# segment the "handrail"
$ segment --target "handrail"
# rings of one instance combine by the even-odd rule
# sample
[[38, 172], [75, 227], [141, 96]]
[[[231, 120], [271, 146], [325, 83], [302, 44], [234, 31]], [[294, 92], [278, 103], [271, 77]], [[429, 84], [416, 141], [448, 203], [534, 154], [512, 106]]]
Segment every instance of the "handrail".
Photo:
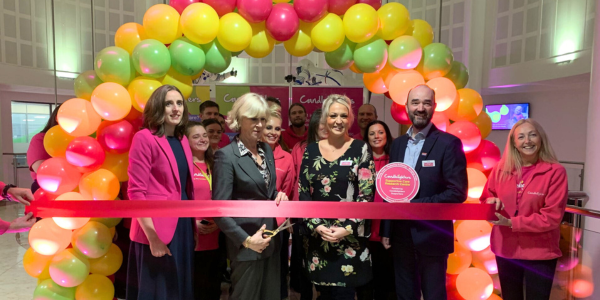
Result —
[[566, 212], [572, 213], [576, 214], [595, 218], [600, 219], [600, 211], [584, 208], [579, 207], [570, 205], [567, 205]]
[[3, 155], [14, 155], [12, 156], [19, 155], [27, 155], [27, 153], [3, 153]]

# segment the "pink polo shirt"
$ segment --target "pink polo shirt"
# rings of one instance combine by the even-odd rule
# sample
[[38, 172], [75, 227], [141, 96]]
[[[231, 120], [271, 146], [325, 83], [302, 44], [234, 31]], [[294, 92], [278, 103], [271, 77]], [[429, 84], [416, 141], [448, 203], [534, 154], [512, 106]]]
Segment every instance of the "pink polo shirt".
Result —
[[219, 143], [218, 144], [219, 149], [222, 148], [226, 146], [230, 143], [230, 139], [228, 135], [224, 133], [222, 133], [221, 139]]
[[44, 142], [43, 144], [45, 133], [41, 132], [32, 137], [28, 148], [26, 158], [27, 156], [27, 163], [29, 167], [31, 176], [33, 180], [36, 180], [37, 174], [33, 171], [32, 166], [35, 162], [39, 161], [43, 161], [52, 158], [46, 151], [44, 147]]
[[292, 127], [290, 127], [283, 131], [281, 135], [281, 139], [285, 142], [289, 149], [294, 149], [295, 145], [303, 141], [307, 140], [308, 132], [308, 128], [305, 127], [305, 131], [303, 135], [302, 136], [296, 135], [292, 129]]
[[[195, 200], [206, 201], [212, 200], [212, 193], [209, 181], [204, 175], [202, 171], [210, 178], [211, 174], [207, 172], [207, 168], [205, 163], [194, 163], [193, 178]], [[194, 251], [202, 251], [218, 249], [219, 245], [218, 243], [219, 229], [218, 229], [209, 234], [201, 234], [197, 231], [198, 242]], [[206, 220], [212, 222], [214, 222], [212, 218], [197, 217], [196, 220]]]

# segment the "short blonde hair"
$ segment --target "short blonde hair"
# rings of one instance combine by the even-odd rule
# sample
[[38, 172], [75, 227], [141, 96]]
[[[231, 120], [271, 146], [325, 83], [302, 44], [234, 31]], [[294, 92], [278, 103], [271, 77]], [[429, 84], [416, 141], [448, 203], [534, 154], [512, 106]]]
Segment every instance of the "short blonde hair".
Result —
[[354, 114], [352, 108], [352, 100], [348, 97], [344, 95], [334, 94], [330, 94], [323, 102], [321, 120], [320, 119], [321, 124], [326, 124], [329, 113], [330, 108], [334, 103], [338, 103], [344, 105], [348, 110], [348, 125], [347, 131], [354, 121]]
[[240, 130], [241, 122], [242, 117], [252, 118], [261, 117], [267, 118], [270, 116], [270, 112], [269, 107], [265, 99], [261, 96], [255, 93], [247, 93], [237, 98], [232, 108], [228, 113], [228, 117], [226, 120], [227, 125], [232, 131], [237, 132]]

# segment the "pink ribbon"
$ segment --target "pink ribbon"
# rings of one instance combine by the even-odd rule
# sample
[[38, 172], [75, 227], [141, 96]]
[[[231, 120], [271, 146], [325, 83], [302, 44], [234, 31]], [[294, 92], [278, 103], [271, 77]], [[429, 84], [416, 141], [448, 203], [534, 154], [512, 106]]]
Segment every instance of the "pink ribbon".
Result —
[[33, 201], [30, 207], [35, 216], [44, 218], [51, 217], [91, 217], [100, 218], [169, 217], [269, 217], [284, 218], [288, 217], [297, 218], [336, 218], [418, 220], [496, 220], [494, 204], [440, 204], [418, 203], [375, 203], [303, 201], [286, 201], [277, 206], [274, 201], [248, 201], [244, 200], [228, 201], [174, 201], [170, 200], [144, 201], [133, 201]]

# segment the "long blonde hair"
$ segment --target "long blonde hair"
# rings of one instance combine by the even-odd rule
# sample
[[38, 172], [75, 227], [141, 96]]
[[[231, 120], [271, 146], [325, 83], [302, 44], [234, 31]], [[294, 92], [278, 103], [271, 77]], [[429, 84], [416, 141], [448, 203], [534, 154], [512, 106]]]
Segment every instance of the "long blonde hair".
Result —
[[522, 119], [516, 122], [510, 131], [508, 136], [506, 146], [503, 155], [496, 168], [495, 173], [500, 182], [508, 180], [515, 171], [520, 179], [522, 172], [523, 162], [520, 154], [515, 145], [514, 139], [516, 128], [526, 123], [531, 124], [539, 134], [541, 141], [541, 146], [538, 155], [538, 162], [540, 161], [550, 163], [557, 163], [558, 161], [551, 145], [544, 130], [539, 123], [532, 119]]

